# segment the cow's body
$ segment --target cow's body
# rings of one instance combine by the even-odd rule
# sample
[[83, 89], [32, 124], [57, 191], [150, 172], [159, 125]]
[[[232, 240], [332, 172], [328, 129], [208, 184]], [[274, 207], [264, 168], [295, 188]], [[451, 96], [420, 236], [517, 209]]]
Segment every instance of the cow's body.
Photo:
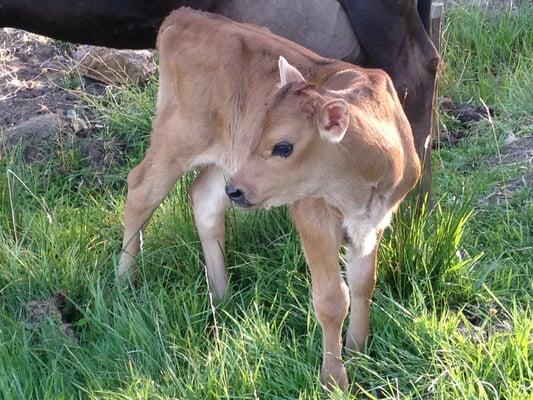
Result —
[[[211, 289], [216, 297], [224, 296], [228, 285], [224, 263], [224, 213], [231, 200], [235, 205], [250, 209], [272, 205], [290, 205], [311, 272], [315, 310], [324, 332], [323, 382], [347, 385], [347, 377], [341, 358], [341, 329], [351, 300], [351, 320], [347, 337], [348, 347], [362, 349], [369, 331], [370, 301], [375, 281], [375, 254], [381, 232], [389, 222], [392, 213], [418, 179], [420, 168], [409, 125], [389, 77], [380, 70], [366, 70], [347, 63], [323, 58], [296, 44], [255, 26], [235, 23], [222, 17], [181, 8], [172, 13], [162, 25], [158, 41], [160, 60], [160, 87], [150, 147], [144, 160], [129, 173], [123, 250], [118, 275], [123, 278], [135, 276], [134, 257], [139, 253], [140, 231], [181, 174], [196, 168], [203, 169], [190, 190], [195, 220], [203, 248]], [[340, 274], [338, 253], [344, 239], [350, 255], [347, 267], [350, 293]]]
[[221, 14], [237, 21], [255, 23], [266, 27], [275, 33], [288, 38], [324, 56], [345, 60], [354, 63], [363, 61], [357, 40], [347, 15], [337, 0], [157, 0], [95, 0], [82, 2], [75, 0], [0, 0], [0, 26], [12, 26], [68, 41], [111, 47], [126, 48], [147, 48], [154, 47], [157, 33], [162, 20], [174, 9], [185, 6]]

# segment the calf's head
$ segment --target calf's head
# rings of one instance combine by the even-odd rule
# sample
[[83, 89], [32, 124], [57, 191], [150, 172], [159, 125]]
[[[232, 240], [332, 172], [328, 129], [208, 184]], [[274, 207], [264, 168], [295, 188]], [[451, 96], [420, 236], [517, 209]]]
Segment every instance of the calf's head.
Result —
[[269, 105], [262, 124], [262, 130], [252, 154], [241, 164], [239, 169], [231, 178], [226, 186], [226, 193], [235, 205], [245, 208], [254, 208], [289, 204], [303, 197], [310, 196], [323, 196], [323, 191], [328, 190], [328, 182], [341, 166], [334, 155], [341, 144], [349, 126], [350, 116], [350, 106], [346, 101], [332, 91], [307, 83], [299, 71], [281, 56], [279, 60], [280, 80], [280, 88]]

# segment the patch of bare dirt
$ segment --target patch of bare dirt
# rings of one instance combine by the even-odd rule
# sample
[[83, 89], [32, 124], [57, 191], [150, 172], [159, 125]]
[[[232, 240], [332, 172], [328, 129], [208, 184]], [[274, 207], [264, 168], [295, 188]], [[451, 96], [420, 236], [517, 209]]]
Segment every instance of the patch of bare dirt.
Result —
[[451, 146], [457, 145], [461, 140], [472, 135], [473, 127], [479, 122], [495, 115], [494, 109], [490, 107], [486, 108], [483, 106], [476, 106], [469, 103], [455, 103], [451, 98], [444, 98], [440, 100], [439, 109], [453, 119], [457, 123], [452, 126], [444, 126], [437, 138], [433, 142], [434, 147]]
[[[533, 187], [533, 136], [527, 136], [517, 137], [511, 132], [500, 149], [500, 153], [493, 156], [488, 160], [489, 166], [495, 168], [513, 166], [518, 167], [522, 172], [520, 177], [503, 183], [486, 196], [479, 200], [478, 207], [483, 208], [490, 204], [504, 204], [516, 193], [524, 189]], [[451, 119], [451, 123], [445, 125], [433, 143], [435, 148], [456, 146], [462, 140], [480, 131], [476, 126], [479, 122], [495, 117], [495, 112], [492, 107], [478, 106], [467, 103], [457, 103], [448, 97], [440, 100], [439, 109]], [[526, 132], [531, 130], [533, 120], [526, 118], [524, 127]]]
[[13, 29], [5, 28], [0, 31], [0, 125], [4, 130], [14, 126], [37, 115], [52, 114], [65, 114], [77, 105], [77, 95], [63, 88], [70, 71], [68, 49], [59, 47], [52, 41], [44, 37]]
[[[120, 83], [126, 83], [128, 79], [139, 81], [148, 77], [155, 69], [149, 54], [83, 46], [76, 47], [23, 31], [9, 28], [0, 29], [0, 159], [17, 145], [21, 148], [20, 154], [23, 161], [30, 164], [47, 162], [59, 158], [60, 152], [66, 149], [75, 149], [81, 154], [87, 167], [94, 169], [96, 175], [105, 173], [112, 165], [123, 163], [126, 144], [118, 139], [103, 140], [98, 133], [99, 123], [92, 108], [79, 97], [85, 94], [102, 95], [113, 87], [109, 79], [116, 77], [121, 79]], [[95, 79], [95, 67], [99, 74], [111, 77], [102, 83]], [[77, 60], [73, 59], [75, 54], [89, 54]], [[90, 65], [82, 64], [87, 60], [91, 61]]]
[[533, 136], [516, 137], [512, 136], [506, 140], [504, 147], [502, 150], [500, 155], [496, 155], [489, 160], [489, 164], [492, 166], [509, 165], [513, 165], [520, 164], [524, 169], [531, 170], [533, 166]]
[[482, 208], [490, 204], [503, 205], [516, 193], [525, 189], [533, 189], [533, 136], [518, 137], [510, 136], [501, 150], [501, 154], [495, 155], [488, 160], [491, 167], [517, 166], [521, 171], [521, 176], [513, 180], [504, 183], [496, 188], [486, 196], [479, 200], [478, 205]]
[[30, 301], [26, 306], [27, 317], [29, 322], [29, 328], [33, 330], [39, 330], [46, 324], [50, 324], [56, 327], [66, 336], [73, 339], [77, 339], [72, 325], [69, 321], [67, 310], [67, 299], [63, 293], [59, 293], [53, 297]]
[[490, 337], [498, 335], [508, 335], [513, 333], [514, 328], [505, 313], [500, 312], [498, 305], [494, 304], [489, 306], [487, 310], [482, 312], [480, 309], [470, 310], [467, 309], [463, 311], [463, 320], [458, 323], [457, 330], [460, 335], [476, 343], [486, 342]]
[[452, 116], [456, 119], [463, 124], [468, 124], [478, 122], [484, 119], [488, 119], [489, 116], [492, 117], [494, 116], [494, 109], [490, 107], [486, 108], [483, 106], [474, 106], [468, 103], [461, 103], [457, 104], [453, 102], [450, 98], [445, 98], [441, 100], [440, 109], [444, 112]]

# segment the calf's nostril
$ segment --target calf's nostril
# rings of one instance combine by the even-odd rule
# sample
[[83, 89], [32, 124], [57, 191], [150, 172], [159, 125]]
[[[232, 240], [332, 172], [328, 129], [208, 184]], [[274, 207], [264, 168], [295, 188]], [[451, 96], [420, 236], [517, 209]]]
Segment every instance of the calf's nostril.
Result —
[[238, 189], [237, 189], [233, 191], [232, 192], [230, 195], [231, 198], [237, 199], [242, 197], [243, 193]]
[[237, 188], [232, 185], [226, 185], [225, 190], [227, 195], [232, 199], [237, 199], [243, 196], [243, 194], [241, 190]]

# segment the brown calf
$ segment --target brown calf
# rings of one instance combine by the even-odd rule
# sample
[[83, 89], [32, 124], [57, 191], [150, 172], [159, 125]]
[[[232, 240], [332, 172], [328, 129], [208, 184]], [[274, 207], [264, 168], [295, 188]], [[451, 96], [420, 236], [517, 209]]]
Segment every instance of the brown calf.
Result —
[[[324, 356], [321, 378], [325, 384], [347, 386], [347, 375], [341, 359], [341, 326], [351, 304], [351, 318], [347, 336], [347, 347], [362, 350], [369, 332], [370, 303], [375, 282], [376, 248], [382, 231], [390, 221], [391, 214], [420, 177], [420, 164], [414, 146], [410, 127], [389, 77], [380, 70], [363, 69], [343, 62], [325, 59], [300, 46], [256, 26], [236, 23], [222, 17], [182, 8], [172, 13], [162, 25], [158, 39], [160, 59], [160, 88], [150, 147], [144, 160], [129, 173], [123, 248], [118, 274], [122, 279], [135, 277], [134, 257], [139, 253], [140, 234], [151, 215], [181, 175], [195, 168], [203, 169], [191, 189], [194, 217], [202, 245], [211, 289], [216, 297], [224, 296], [228, 286], [224, 258], [224, 212], [230, 203], [248, 210], [266, 206], [290, 205], [311, 273], [314, 304], [318, 320], [322, 327]], [[345, 242], [350, 254], [347, 269], [349, 290], [341, 276], [339, 264], [339, 249]]]

